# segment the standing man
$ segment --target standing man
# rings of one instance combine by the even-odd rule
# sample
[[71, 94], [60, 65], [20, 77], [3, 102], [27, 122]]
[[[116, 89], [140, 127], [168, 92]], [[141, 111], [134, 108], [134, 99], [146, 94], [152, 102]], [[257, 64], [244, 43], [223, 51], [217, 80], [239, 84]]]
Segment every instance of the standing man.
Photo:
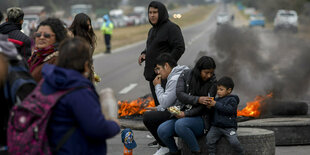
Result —
[[16, 7], [12, 7], [7, 9], [7, 15], [6, 22], [0, 25], [0, 33], [8, 35], [8, 40], [13, 43], [17, 49], [18, 53], [26, 60], [31, 56], [31, 41], [29, 37], [19, 30], [23, 29], [22, 28], [24, 13], [21, 8]]
[[106, 48], [105, 54], [106, 53], [111, 53], [111, 44], [110, 42], [114, 26], [112, 22], [110, 20], [108, 15], [107, 14], [103, 16], [104, 22], [101, 28], [102, 34], [103, 32]]
[[[146, 43], [146, 47], [139, 57], [138, 60], [139, 66], [145, 59], [145, 64], [144, 73], [145, 79], [149, 82], [152, 94], [155, 101], [155, 105], [158, 106], [159, 104], [156, 95], [154, 86], [153, 81], [156, 76], [155, 71], [154, 73], [154, 68], [157, 63], [156, 59], [160, 54], [165, 53], [170, 53], [175, 61], [177, 62], [180, 58], [184, 52], [185, 48], [184, 40], [182, 34], [180, 27], [174, 23], [170, 21], [168, 16], [168, 12], [164, 4], [156, 1], [152, 1], [148, 7], [148, 15], [149, 21], [152, 26], [148, 33], [148, 38]], [[164, 80], [161, 84], [164, 88], [165, 85]]]

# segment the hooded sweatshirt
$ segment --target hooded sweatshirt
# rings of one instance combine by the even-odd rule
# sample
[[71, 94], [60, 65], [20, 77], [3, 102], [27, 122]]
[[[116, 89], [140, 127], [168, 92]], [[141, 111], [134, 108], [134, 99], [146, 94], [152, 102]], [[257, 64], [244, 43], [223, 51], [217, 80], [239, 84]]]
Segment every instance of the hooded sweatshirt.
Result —
[[170, 73], [167, 78], [166, 88], [165, 90], [160, 86], [162, 85], [158, 84], [155, 86], [155, 90], [157, 98], [159, 102], [159, 106], [158, 104], [157, 109], [159, 111], [164, 111], [175, 103], [177, 99], [176, 94], [176, 87], [178, 79], [180, 75], [184, 70], [189, 69], [188, 67], [183, 65], [184, 66], [177, 65], [179, 66], [174, 67]]
[[102, 155], [106, 154], [106, 139], [110, 138], [119, 133], [120, 127], [113, 121], [106, 120], [102, 114], [98, 96], [92, 83], [87, 79], [82, 76], [82, 74], [74, 70], [67, 69], [48, 64], [45, 64], [42, 70], [43, 76], [45, 80], [40, 91], [45, 94], [50, 94], [60, 90], [64, 90], [72, 88], [80, 88], [69, 93], [62, 97], [56, 104], [52, 112], [52, 115], [49, 121], [47, 132], [48, 132], [48, 137], [51, 148], [55, 149], [57, 145], [67, 131], [69, 131], [73, 126], [77, 128], [75, 131], [61, 148], [57, 154], [57, 155], [66, 154], [74, 155], [78, 154], [82, 155], [95, 154]]
[[154, 7], [158, 9], [158, 21], [155, 25], [153, 24], [149, 21], [152, 26], [148, 33], [148, 37], [146, 45], [146, 49], [140, 54], [146, 54], [146, 56], [144, 74], [146, 80], [151, 81], [155, 78], [156, 75], [154, 71], [154, 67], [156, 63], [156, 59], [160, 54], [165, 53], [170, 53], [176, 61], [177, 62], [180, 58], [184, 52], [185, 48], [184, 40], [182, 34], [180, 27], [174, 23], [169, 20], [168, 12], [165, 6], [161, 3], [156, 1], [152, 1], [149, 6], [148, 9], [149, 11], [150, 6], [156, 6]]
[[239, 102], [240, 101], [238, 96], [236, 95], [226, 95], [228, 96], [215, 98], [216, 103], [214, 107], [214, 115], [213, 119], [211, 123], [213, 126], [225, 128], [237, 128], [237, 120], [236, 122], [237, 114], [237, 109]]
[[18, 51], [18, 52], [26, 61], [31, 55], [31, 41], [29, 37], [20, 31], [21, 29], [21, 25], [10, 22], [6, 22], [0, 25], [0, 32], [1, 34], [5, 34], [9, 36], [9, 41], [13, 42]]

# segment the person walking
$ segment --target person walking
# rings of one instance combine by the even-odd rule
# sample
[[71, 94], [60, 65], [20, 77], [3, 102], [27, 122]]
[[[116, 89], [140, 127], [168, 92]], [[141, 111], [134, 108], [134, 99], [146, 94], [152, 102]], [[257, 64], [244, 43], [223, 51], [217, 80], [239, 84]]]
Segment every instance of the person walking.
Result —
[[103, 24], [101, 28], [101, 30], [104, 36], [105, 46], [106, 44], [106, 49], [105, 53], [109, 53], [107, 54], [111, 53], [111, 39], [113, 31], [114, 26], [110, 19], [108, 15], [107, 14], [103, 16], [104, 23]]
[[[143, 123], [151, 133], [159, 144], [160, 146], [154, 155], [162, 155], [169, 152], [169, 150], [166, 146], [161, 140], [158, 136], [157, 131], [159, 125], [164, 122], [171, 118], [171, 114], [167, 110], [168, 107], [173, 106], [176, 102], [176, 89], [177, 81], [180, 75], [184, 70], [189, 69], [187, 66], [182, 65], [177, 65], [176, 61], [172, 57], [169, 53], [163, 53], [156, 59], [158, 63], [156, 65], [155, 70], [158, 75], [156, 77], [153, 81], [155, 88], [156, 95], [159, 102], [159, 105], [155, 107], [145, 108], [151, 110], [144, 113], [143, 118]], [[165, 89], [161, 86], [161, 79], [167, 80], [166, 84]]]
[[[185, 50], [185, 46], [183, 36], [180, 27], [174, 23], [169, 20], [168, 12], [164, 4], [160, 2], [156, 1], [152, 1], [148, 7], [148, 15], [149, 21], [152, 27], [149, 31], [145, 49], [138, 58], [139, 66], [145, 59], [144, 75], [145, 79], [150, 82], [149, 83], [152, 94], [155, 101], [155, 105], [158, 107], [159, 103], [156, 96], [155, 89], [153, 83], [154, 78], [156, 77], [156, 73], [154, 71], [154, 67], [157, 63], [156, 59], [160, 54], [165, 53], [170, 53], [175, 61], [178, 62]], [[165, 81], [162, 81], [162, 86], [165, 87]]]
[[75, 16], [73, 21], [70, 27], [68, 28], [71, 33], [72, 33], [74, 37], [78, 36], [84, 38], [90, 45], [90, 52], [92, 58], [93, 54], [96, 44], [96, 36], [93, 29], [91, 20], [89, 16], [87, 14], [83, 13], [80, 13]]
[[[96, 36], [93, 30], [90, 17], [86, 14], [84, 13], [80, 13], [76, 15], [70, 27], [69, 28], [69, 33], [71, 33], [72, 37], [81, 37], [83, 38], [89, 43], [90, 47], [90, 54], [92, 59], [94, 51], [95, 50], [96, 42]], [[92, 72], [91, 70], [90, 76], [90, 80], [93, 82], [100, 82], [100, 80], [99, 76], [95, 74], [94, 70], [93, 61], [88, 65], [90, 65]], [[96, 76], [97, 78], [95, 78]]]
[[16, 46], [18, 53], [25, 59], [23, 60], [28, 60], [28, 59], [31, 55], [31, 39], [21, 31], [23, 22], [24, 14], [23, 10], [20, 8], [16, 7], [12, 7], [7, 9], [7, 15], [6, 22], [0, 25], [0, 33], [3, 34], [7, 34], [9, 38], [8, 40], [15, 44], [15, 48]]

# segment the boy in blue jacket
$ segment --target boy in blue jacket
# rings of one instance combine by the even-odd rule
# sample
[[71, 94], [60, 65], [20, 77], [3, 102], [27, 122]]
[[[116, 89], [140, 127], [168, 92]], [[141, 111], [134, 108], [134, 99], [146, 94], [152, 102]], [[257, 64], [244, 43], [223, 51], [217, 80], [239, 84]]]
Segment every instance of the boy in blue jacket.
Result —
[[229, 77], [222, 77], [217, 84], [217, 93], [218, 97], [213, 100], [212, 98], [208, 99], [206, 104], [209, 108], [214, 107], [214, 113], [213, 118], [211, 122], [211, 128], [207, 135], [208, 155], [216, 155], [216, 143], [223, 135], [231, 145], [233, 150], [238, 154], [243, 155], [244, 151], [237, 137], [237, 132], [236, 134], [237, 127], [237, 123], [236, 119], [237, 115], [237, 108], [239, 101], [239, 97], [236, 95], [232, 95], [231, 93], [234, 87], [234, 81]]

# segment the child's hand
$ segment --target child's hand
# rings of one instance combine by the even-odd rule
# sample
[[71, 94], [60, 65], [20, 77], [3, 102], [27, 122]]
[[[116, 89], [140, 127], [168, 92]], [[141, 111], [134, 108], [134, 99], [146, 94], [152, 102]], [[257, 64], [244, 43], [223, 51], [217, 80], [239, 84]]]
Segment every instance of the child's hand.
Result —
[[212, 108], [211, 107], [215, 106], [216, 102], [213, 97], [209, 97], [207, 100], [207, 104], [208, 108]]

